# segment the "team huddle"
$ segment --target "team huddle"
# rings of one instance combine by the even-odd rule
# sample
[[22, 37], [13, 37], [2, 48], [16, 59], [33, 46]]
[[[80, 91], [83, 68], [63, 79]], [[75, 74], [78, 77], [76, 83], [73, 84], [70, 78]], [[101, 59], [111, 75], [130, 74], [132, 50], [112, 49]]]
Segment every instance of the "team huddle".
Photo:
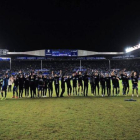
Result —
[[[135, 90], [138, 98], [138, 79], [139, 77], [136, 72], [132, 71], [129, 75], [125, 72], [125, 69], [117, 73], [114, 69], [112, 72], [104, 74], [98, 71], [94, 70], [93, 69], [90, 73], [86, 72], [82, 73], [81, 71], [73, 73], [71, 76], [65, 75], [67, 74], [61, 71], [63, 70], [60, 70], [59, 74], [54, 74], [53, 70], [51, 74], [52, 75], [47, 76], [40, 73], [36, 73], [32, 70], [30, 74], [25, 74], [20, 71], [17, 75], [13, 76], [9, 76], [8, 71], [4, 76], [4, 77], [1, 81], [0, 87], [1, 91], [2, 100], [6, 99], [7, 93], [8, 92], [13, 90], [13, 97], [11, 98], [21, 98], [23, 97], [23, 93], [25, 93], [25, 97], [32, 97], [30, 98], [39, 97], [52, 97], [53, 92], [55, 89], [56, 97], [62, 97], [65, 92], [66, 88], [65, 86], [67, 86], [67, 91], [66, 91], [68, 96], [71, 96], [71, 94], [79, 96], [81, 94], [84, 96], [88, 96], [89, 83], [91, 87], [91, 92], [95, 97], [97, 92], [98, 95], [100, 95], [100, 88], [101, 90], [101, 96], [104, 97], [107, 93], [107, 96], [111, 96], [111, 92], [113, 96], [121, 94], [120, 93], [120, 89], [119, 80], [122, 80], [122, 84], [123, 86], [122, 91], [123, 95], [128, 95], [129, 93], [129, 80], [131, 80], [133, 89], [132, 92], [132, 96], [134, 96], [134, 92]], [[61, 94], [60, 91], [60, 87], [61, 89]], [[13, 88], [12, 90], [12, 86], [13, 84]], [[5, 96], [3, 95], [5, 92]]]

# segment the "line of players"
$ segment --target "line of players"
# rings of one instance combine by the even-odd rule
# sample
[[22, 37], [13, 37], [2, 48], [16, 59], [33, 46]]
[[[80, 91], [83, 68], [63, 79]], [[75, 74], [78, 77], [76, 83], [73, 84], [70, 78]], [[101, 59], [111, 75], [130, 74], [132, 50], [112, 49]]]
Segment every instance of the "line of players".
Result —
[[[115, 95], [119, 95], [120, 91], [119, 81], [120, 79], [122, 80], [123, 90], [122, 88], [123, 95], [127, 95], [129, 92], [129, 82], [130, 78], [132, 81], [132, 85], [133, 89], [132, 92], [132, 96], [134, 96], [134, 90], [136, 90], [137, 98], [138, 96], [138, 79], [139, 77], [136, 72], [132, 71], [130, 75], [127, 75], [124, 68], [119, 74], [114, 70], [109, 74], [105, 75], [97, 71], [92, 71], [89, 75], [86, 71], [83, 76], [81, 72], [75, 73], [73, 73], [72, 76], [65, 76], [65, 72], [64, 74], [60, 69], [60, 73], [59, 75], [55, 74], [55, 76], [53, 71], [52, 70], [52, 75], [48, 77], [46, 75], [44, 76], [41, 74], [36, 74], [32, 71], [29, 76], [25, 74], [25, 77], [24, 74], [20, 71], [14, 78], [13, 76], [9, 78], [8, 73], [5, 76], [2, 83], [2, 89], [1, 91], [2, 99], [5, 99], [7, 95], [7, 92], [8, 80], [10, 80], [14, 83], [13, 90], [13, 97], [11, 98], [22, 98], [23, 96], [23, 88], [25, 91], [25, 97], [29, 97], [29, 90], [30, 92], [31, 98], [37, 97], [46, 97], [48, 89], [49, 97], [52, 97], [53, 91], [53, 82], [54, 84], [56, 95], [56, 97], [63, 97], [66, 88], [65, 87], [65, 82], [67, 86], [67, 93], [69, 97], [73, 91], [73, 95], [78, 95], [79, 97], [80, 92], [84, 96], [88, 96], [89, 78], [90, 78], [91, 91], [92, 93], [95, 97], [97, 92], [99, 96], [99, 90], [101, 87], [102, 97], [104, 97], [106, 92], [108, 96], [110, 96], [112, 91], [113, 96]], [[60, 78], [61, 80], [61, 93], [59, 96], [60, 84]], [[3, 92], [5, 92], [5, 97], [3, 96]], [[112, 89], [111, 86], [111, 80], [112, 82]], [[72, 87], [71, 84], [71, 80], [72, 82]], [[78, 86], [78, 90], [77, 92], [77, 88]]]

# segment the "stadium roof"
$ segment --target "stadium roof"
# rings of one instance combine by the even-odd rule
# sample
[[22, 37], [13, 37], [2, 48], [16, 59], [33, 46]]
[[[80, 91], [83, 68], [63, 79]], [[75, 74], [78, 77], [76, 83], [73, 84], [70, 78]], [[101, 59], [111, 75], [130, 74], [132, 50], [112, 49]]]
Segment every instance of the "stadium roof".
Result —
[[[78, 52], [77, 56], [87, 56], [102, 55], [122, 55], [126, 53], [124, 52], [97, 52], [93, 51], [81, 50], [77, 50]], [[7, 55], [25, 55], [40, 56], [45, 56], [45, 50], [36, 50], [32, 51], [20, 52], [7, 52]]]

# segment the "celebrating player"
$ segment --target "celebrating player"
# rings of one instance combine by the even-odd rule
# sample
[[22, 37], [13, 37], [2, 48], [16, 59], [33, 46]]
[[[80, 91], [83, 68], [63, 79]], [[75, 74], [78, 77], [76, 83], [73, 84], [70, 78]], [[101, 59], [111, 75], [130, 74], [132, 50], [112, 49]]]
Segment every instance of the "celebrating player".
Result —
[[136, 90], [137, 98], [138, 96], [138, 76], [136, 72], [132, 71], [131, 76], [133, 88], [132, 97], [134, 96], [134, 90]]
[[106, 96], [105, 95], [105, 82], [106, 80], [103, 74], [101, 74], [100, 83], [101, 83], [102, 93], [102, 97]]
[[87, 73], [87, 71], [83, 77], [84, 85], [84, 96], [88, 96], [88, 84], [89, 78], [88, 80], [89, 76]]
[[83, 82], [82, 84], [83, 77], [81, 72], [78, 72], [78, 76], [77, 74], [78, 78], [78, 95], [79, 97], [80, 90], [81, 88], [81, 95], [83, 92]]
[[111, 77], [109, 77], [109, 74], [106, 74], [105, 81], [106, 79], [106, 85], [107, 91], [107, 95], [110, 96], [111, 92]]
[[[4, 99], [6, 99], [7, 93], [8, 80], [9, 78], [8, 79], [8, 74], [5, 74], [5, 76], [3, 80], [2, 89], [1, 93], [2, 97], [2, 101]], [[5, 97], [3, 97], [3, 92], [5, 92]]]
[[72, 78], [73, 83], [72, 81], [73, 84], [73, 95], [77, 95], [77, 77], [75, 73], [73, 73]]

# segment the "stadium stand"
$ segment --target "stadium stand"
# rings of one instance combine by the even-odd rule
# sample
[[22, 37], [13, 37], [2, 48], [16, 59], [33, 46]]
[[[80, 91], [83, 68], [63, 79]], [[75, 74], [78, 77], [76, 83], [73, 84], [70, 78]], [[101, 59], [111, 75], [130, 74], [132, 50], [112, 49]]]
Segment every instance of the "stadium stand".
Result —
[[[78, 61], [66, 60], [68, 61], [60, 60], [53, 60], [49, 61], [42, 61], [42, 71], [44, 68], [44, 72], [46, 70], [52, 72], [50, 71], [54, 71], [56, 72], [60, 70], [65, 71], [69, 74], [78, 70], [80, 70], [80, 62]], [[41, 69], [41, 65], [40, 61], [33, 61], [15, 60], [13, 61], [12, 62], [12, 67], [11, 72], [17, 72], [20, 70], [25, 71], [23, 72], [27, 73], [31, 70], [39, 70]], [[129, 60], [111, 60], [110, 63], [110, 68], [113, 69], [121, 69], [125, 68], [129, 71], [130, 71], [134, 70], [138, 72], [140, 68], [140, 59], [131, 59]], [[84, 71], [94, 69], [101, 71], [108, 71], [109, 69], [109, 64], [108, 60], [91, 60], [93, 61], [83, 60], [85, 61], [81, 61], [81, 71]], [[9, 68], [9, 61], [0, 61], [0, 70], [8, 70]]]

